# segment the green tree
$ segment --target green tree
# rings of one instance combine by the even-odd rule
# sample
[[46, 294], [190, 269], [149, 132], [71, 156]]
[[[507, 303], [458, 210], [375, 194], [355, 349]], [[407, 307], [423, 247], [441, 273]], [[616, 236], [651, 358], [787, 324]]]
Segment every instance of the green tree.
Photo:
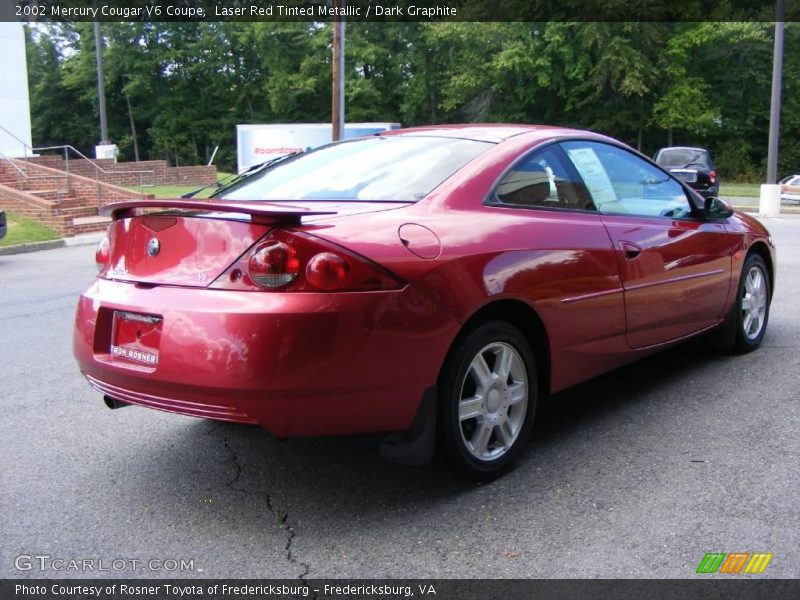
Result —
[[64, 49], [70, 47], [74, 40], [74, 34], [69, 25], [43, 25], [36, 28], [26, 27], [25, 32], [33, 145], [39, 147], [70, 143], [85, 150], [89, 149], [97, 139], [94, 132], [96, 127], [92, 119], [91, 102], [84, 96], [66, 85], [63, 53]]

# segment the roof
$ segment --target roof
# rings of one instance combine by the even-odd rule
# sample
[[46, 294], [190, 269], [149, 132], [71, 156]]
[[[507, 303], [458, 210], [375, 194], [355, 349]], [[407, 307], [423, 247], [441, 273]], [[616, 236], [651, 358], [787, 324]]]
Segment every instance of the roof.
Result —
[[701, 151], [705, 152], [709, 151], [705, 148], [694, 147], [682, 146], [672, 146], [668, 147], [660, 148], [659, 152], [670, 150], [682, 150]]
[[497, 143], [521, 134], [539, 131], [548, 135], [575, 133], [576, 130], [565, 128], [542, 125], [510, 124], [453, 124], [451, 125], [436, 125], [392, 130], [381, 132], [375, 135], [386, 136], [421, 135], [470, 139]]

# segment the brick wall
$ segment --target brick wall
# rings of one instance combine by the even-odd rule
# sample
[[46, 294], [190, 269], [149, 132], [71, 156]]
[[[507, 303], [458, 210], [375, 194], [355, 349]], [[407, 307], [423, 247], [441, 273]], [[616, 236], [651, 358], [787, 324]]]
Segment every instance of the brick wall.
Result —
[[[115, 201], [130, 199], [139, 195], [124, 187], [105, 182], [96, 182], [94, 178], [85, 177], [73, 172], [72, 167], [70, 169], [68, 189], [72, 195], [86, 200], [86, 204], [100, 205]], [[64, 174], [59, 170], [51, 167], [33, 163], [28, 163], [28, 175], [49, 176]], [[22, 161], [16, 160], [17, 164], [22, 165]]]
[[[126, 188], [103, 182], [97, 183], [93, 178], [83, 177], [71, 171], [67, 178], [64, 172], [48, 166], [31, 162], [27, 166], [28, 179], [22, 178], [12, 165], [0, 160], [0, 207], [33, 219], [65, 236], [71, 236], [92, 231], [103, 231], [108, 223], [103, 219], [93, 219], [98, 213], [98, 205], [140, 197], [136, 193]], [[14, 161], [20, 168], [24, 165], [23, 161]], [[58, 190], [50, 189], [58, 183]], [[144, 197], [152, 198], [152, 194], [145, 194]]]
[[56, 231], [62, 235], [66, 235], [70, 224], [67, 216], [56, 214], [56, 203], [49, 200], [44, 200], [22, 191], [0, 184], [0, 202], [6, 211], [16, 213], [36, 221]]
[[[201, 186], [215, 183], [217, 175], [216, 166], [193, 166], [169, 167], [166, 161], [161, 160], [117, 163], [112, 159], [94, 159], [90, 160], [69, 158], [69, 172], [89, 178], [94, 179], [96, 174], [95, 164], [108, 173], [99, 172], [99, 177], [101, 181], [121, 186], [139, 186], [142, 180], [144, 184], [161, 185], [193, 185]], [[28, 159], [29, 162], [61, 170], [66, 170], [66, 162], [61, 155], [45, 155]]]

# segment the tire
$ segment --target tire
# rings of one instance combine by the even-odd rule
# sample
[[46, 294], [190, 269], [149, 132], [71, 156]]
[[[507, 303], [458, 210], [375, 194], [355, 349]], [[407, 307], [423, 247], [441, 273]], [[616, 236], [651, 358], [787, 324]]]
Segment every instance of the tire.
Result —
[[742, 271], [733, 310], [729, 318], [735, 325], [735, 337], [731, 350], [737, 353], [746, 353], [757, 349], [762, 343], [766, 330], [768, 321], [771, 296], [771, 284], [767, 267], [762, 257], [757, 254], [751, 254], [746, 258]]
[[479, 326], [457, 341], [445, 362], [439, 381], [439, 431], [438, 440], [440, 454], [451, 468], [464, 478], [482, 481], [490, 480], [506, 472], [518, 457], [529, 439], [534, 419], [538, 390], [538, 376], [533, 353], [527, 340], [515, 327], [500, 321], [492, 321]]

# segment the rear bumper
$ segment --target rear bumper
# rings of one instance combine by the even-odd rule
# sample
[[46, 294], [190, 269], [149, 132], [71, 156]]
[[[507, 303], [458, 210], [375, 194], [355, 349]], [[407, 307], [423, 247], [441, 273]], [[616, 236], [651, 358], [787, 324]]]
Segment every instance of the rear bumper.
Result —
[[[259, 425], [280, 436], [317, 435], [400, 430], [410, 426], [425, 388], [432, 386], [459, 325], [409, 286], [399, 291], [338, 294], [285, 294], [163, 287], [147, 289], [135, 285], [98, 279], [82, 295], [78, 303], [74, 334], [74, 352], [80, 368], [91, 384], [103, 393], [126, 402], [182, 414]], [[156, 366], [135, 363], [110, 354], [111, 326], [115, 309], [163, 316], [163, 325]]]

